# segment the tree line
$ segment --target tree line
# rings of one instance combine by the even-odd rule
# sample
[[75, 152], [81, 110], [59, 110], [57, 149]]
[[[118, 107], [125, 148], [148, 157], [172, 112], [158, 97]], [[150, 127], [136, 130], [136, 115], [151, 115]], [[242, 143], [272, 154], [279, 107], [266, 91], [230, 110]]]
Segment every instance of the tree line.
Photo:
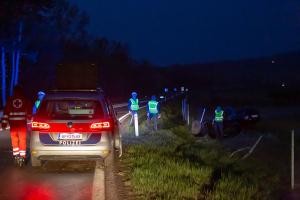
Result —
[[[36, 91], [41, 90], [45, 90], [59, 87], [57, 78], [57, 69], [61, 64], [66, 65], [74, 65], [74, 67], [79, 67], [81, 71], [86, 71], [85, 67], [87, 63], [96, 67], [99, 75], [97, 82], [101, 86], [109, 93], [115, 97], [128, 95], [131, 90], [137, 90], [142, 87], [145, 91], [158, 87], [159, 83], [147, 77], [152, 76], [154, 70], [151, 64], [146, 61], [138, 62], [130, 57], [128, 47], [120, 42], [109, 40], [103, 37], [95, 37], [88, 33], [86, 29], [89, 22], [89, 18], [87, 14], [74, 5], [65, 0], [40, 0], [42, 1], [28, 0], [21, 1], [13, 0], [4, 0], [0, 2], [0, 40], [1, 62], [1, 105], [3, 106], [8, 96], [12, 94], [12, 89], [14, 85], [21, 84], [24, 88], [29, 96], [33, 98]], [[79, 82], [83, 78], [79, 75], [76, 80]]]

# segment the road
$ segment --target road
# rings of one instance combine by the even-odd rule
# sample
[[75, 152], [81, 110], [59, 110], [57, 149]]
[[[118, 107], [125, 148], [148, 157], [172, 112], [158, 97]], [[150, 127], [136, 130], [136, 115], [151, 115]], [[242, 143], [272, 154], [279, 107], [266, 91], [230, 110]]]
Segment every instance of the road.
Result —
[[[11, 143], [9, 131], [0, 131], [0, 200], [61, 200], [66, 199], [70, 200], [109, 199], [115, 200], [120, 199], [126, 199], [122, 191], [122, 184], [117, 174], [118, 170], [116, 159], [113, 155], [104, 163], [100, 161], [66, 161], [62, 162], [50, 161], [46, 162], [41, 168], [32, 168], [29, 162], [23, 169], [15, 167], [12, 160]], [[117, 106], [117, 111], [119, 117], [127, 113], [125, 103], [124, 106]]]
[[[119, 169], [117, 156], [113, 155], [104, 162], [96, 161], [49, 161], [43, 164], [42, 168], [32, 168], [30, 162], [22, 169], [14, 166], [11, 149], [11, 143], [9, 130], [0, 131], [0, 200], [72, 200], [87, 200], [91, 199], [104, 200], [114, 200], [123, 199], [121, 200], [131, 199], [126, 194]], [[128, 116], [127, 103], [114, 104], [114, 108], [118, 118], [122, 121]], [[146, 104], [146, 101], [140, 101], [140, 108], [145, 108]], [[121, 124], [121, 134], [124, 131]]]

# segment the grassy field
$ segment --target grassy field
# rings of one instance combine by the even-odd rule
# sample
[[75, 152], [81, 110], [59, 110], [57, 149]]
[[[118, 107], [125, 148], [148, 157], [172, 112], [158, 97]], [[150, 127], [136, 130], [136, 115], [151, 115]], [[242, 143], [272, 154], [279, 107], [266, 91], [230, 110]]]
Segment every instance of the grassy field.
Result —
[[172, 109], [180, 106], [175, 104], [164, 108], [162, 114], [161, 130], [154, 132], [149, 132], [145, 131], [143, 137], [147, 137], [147, 141], [140, 143], [126, 146], [125, 155], [122, 159], [123, 164], [127, 170], [127, 175], [130, 181], [131, 186], [138, 199], [190, 199], [213, 200], [239, 200], [262, 199], [278, 199], [277, 193], [280, 179], [278, 172], [270, 170], [268, 166], [259, 164], [259, 160], [252, 159], [242, 160], [238, 158], [230, 158], [230, 152], [226, 149], [217, 141], [209, 139], [204, 139], [200, 141], [196, 141], [191, 135], [188, 128], [181, 122], [178, 110]]

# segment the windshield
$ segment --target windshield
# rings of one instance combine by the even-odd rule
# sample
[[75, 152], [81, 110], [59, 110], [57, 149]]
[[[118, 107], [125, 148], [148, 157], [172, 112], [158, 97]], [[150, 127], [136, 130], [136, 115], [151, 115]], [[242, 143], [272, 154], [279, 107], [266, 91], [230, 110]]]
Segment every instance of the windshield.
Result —
[[100, 103], [94, 100], [48, 100], [44, 102], [43, 101], [41, 108], [38, 113], [39, 116], [41, 116], [53, 119], [69, 120], [70, 119], [90, 119], [99, 118], [103, 117], [103, 111], [102, 107]]

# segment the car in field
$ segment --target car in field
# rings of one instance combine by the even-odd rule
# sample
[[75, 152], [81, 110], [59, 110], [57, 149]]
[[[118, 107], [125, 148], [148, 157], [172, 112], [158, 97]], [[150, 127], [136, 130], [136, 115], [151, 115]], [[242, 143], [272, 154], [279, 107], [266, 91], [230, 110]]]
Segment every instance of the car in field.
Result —
[[[224, 119], [223, 123], [224, 137], [230, 137], [234, 136], [238, 134], [244, 129], [250, 128], [254, 126], [260, 119], [260, 115], [258, 111], [256, 109], [245, 107], [247, 108], [242, 108], [237, 110], [231, 107], [225, 107], [224, 110]], [[215, 136], [212, 118], [211, 120], [207, 120], [203, 122], [201, 130], [198, 136], [210, 135], [213, 139]]]
[[238, 110], [237, 114], [237, 118], [239, 122], [243, 125], [252, 125], [256, 123], [261, 119], [259, 111], [253, 108], [243, 108], [239, 110]]
[[31, 127], [32, 129], [30, 143], [31, 162], [32, 166], [41, 166], [42, 161], [51, 160], [91, 160], [104, 159], [115, 149], [121, 149], [121, 140], [119, 132], [119, 123], [114, 112], [112, 105], [106, 95], [101, 90], [57, 90], [48, 92], [41, 104], [39, 110], [33, 118]]
[[[242, 129], [239, 122], [232, 120], [224, 120], [223, 124], [224, 136], [225, 137], [231, 137], [236, 135], [240, 133]], [[208, 135], [212, 138], [214, 138], [216, 137], [214, 129], [212, 120], [208, 120], [203, 122], [200, 132], [196, 135], [201, 137], [203, 136]]]
[[231, 107], [225, 107], [224, 110], [224, 117], [226, 120], [237, 121], [241, 123], [241, 125], [243, 125], [248, 124], [248, 125], [257, 123], [260, 119], [260, 114], [258, 110], [254, 108], [248, 107], [241, 108], [239, 109], [235, 109]]

